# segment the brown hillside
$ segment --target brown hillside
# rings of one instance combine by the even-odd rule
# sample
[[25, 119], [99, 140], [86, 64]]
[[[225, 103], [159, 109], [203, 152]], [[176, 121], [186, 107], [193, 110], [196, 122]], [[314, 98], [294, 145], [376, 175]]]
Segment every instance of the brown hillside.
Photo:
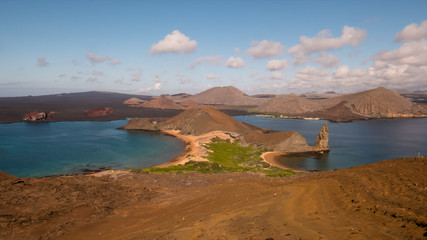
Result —
[[300, 114], [308, 112], [316, 111], [324, 109], [332, 106], [335, 101], [314, 100], [303, 98], [294, 94], [290, 94], [286, 95], [278, 95], [267, 102], [261, 105], [257, 109], [257, 111], [264, 112], [274, 112], [288, 114]]
[[374, 89], [357, 93], [345, 95], [338, 98], [348, 101], [347, 106], [356, 113], [371, 117], [391, 117], [408, 114], [422, 114], [424, 110], [418, 105], [413, 103], [409, 100], [403, 97], [396, 92], [382, 87]]
[[147, 108], [166, 109], [184, 109], [184, 107], [176, 103], [171, 99], [160, 97], [144, 103], [137, 105], [139, 107]]
[[131, 130], [180, 130], [180, 134], [198, 136], [215, 131], [231, 132], [239, 134], [243, 141], [247, 143], [259, 145], [268, 150], [273, 151], [304, 152], [314, 150], [306, 142], [305, 138], [297, 132], [280, 132], [272, 130], [260, 128], [246, 123], [240, 122], [228, 115], [210, 106], [206, 106], [201, 109], [191, 109], [183, 112], [169, 119], [132, 119], [121, 128]]
[[195, 101], [200, 104], [220, 105], [235, 106], [252, 105], [256, 106], [261, 104], [267, 101], [267, 99], [251, 97], [247, 95], [242, 91], [232, 86], [225, 87], [215, 87], [204, 91], [195, 95], [191, 96], [185, 99], [190, 99]]
[[132, 97], [134, 98], [127, 99], [127, 100], [123, 102], [123, 104], [132, 105], [136, 105], [140, 104], [144, 102], [145, 102], [147, 101], [138, 98]]

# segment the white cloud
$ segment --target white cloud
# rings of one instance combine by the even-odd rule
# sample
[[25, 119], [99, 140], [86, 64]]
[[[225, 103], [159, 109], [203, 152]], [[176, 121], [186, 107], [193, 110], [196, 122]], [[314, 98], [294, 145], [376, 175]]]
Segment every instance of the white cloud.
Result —
[[266, 65], [266, 69], [271, 71], [275, 71], [280, 70], [287, 69], [288, 66], [287, 61], [288, 60], [270, 60]]
[[258, 80], [283, 80], [284, 78], [283, 73], [278, 71], [272, 71], [270, 75], [262, 77], [259, 77]]
[[215, 56], [211, 56], [201, 57], [196, 60], [197, 61], [192, 62], [188, 68], [193, 69], [200, 64], [205, 62], [209, 63], [213, 65], [222, 65], [221, 59], [219, 55], [213, 55]]
[[415, 41], [405, 42], [397, 49], [389, 51], [381, 51], [377, 53], [374, 57], [377, 61], [382, 61], [374, 64], [378, 66], [382, 62], [397, 64], [420, 65], [427, 65], [427, 39], [421, 39], [423, 40]]
[[303, 64], [312, 53], [341, 48], [347, 45], [354, 46], [360, 45], [364, 41], [366, 37], [366, 31], [355, 27], [343, 26], [341, 37], [333, 38], [331, 35], [329, 30], [323, 30], [318, 33], [314, 38], [310, 38], [305, 36], [300, 36], [299, 44], [292, 47], [287, 52], [293, 55], [295, 59], [294, 64], [297, 65]]
[[276, 56], [282, 55], [284, 53], [285, 47], [279, 42], [275, 42], [271, 40], [264, 40], [260, 42], [258, 41], [252, 41], [251, 46], [245, 53], [248, 55], [252, 56], [253, 59], [257, 59], [270, 58]]
[[37, 61], [37, 66], [41, 67], [45, 67], [49, 65], [50, 65], [50, 63], [46, 61], [46, 59], [42, 57], [40, 58], [38, 58]]
[[208, 79], [217, 79], [222, 78], [220, 76], [213, 74], [209, 74], [205, 77]]
[[133, 81], [140, 81], [141, 79], [142, 74], [142, 70], [138, 70], [138, 71], [132, 74], [130, 80]]
[[155, 83], [153, 87], [143, 88], [139, 89], [139, 92], [144, 93], [156, 91], [161, 90], [163, 86], [162, 87], [162, 83], [158, 82], [156, 83]]
[[92, 52], [88, 52], [86, 55], [86, 56], [89, 60], [90, 61], [94, 64], [97, 63], [102, 63], [106, 61], [110, 61], [112, 59], [108, 56], [97, 56]]
[[419, 40], [425, 38], [427, 35], [427, 20], [424, 21], [419, 24], [421, 25], [419, 25], [415, 23], [408, 25], [400, 32], [396, 34], [395, 42], [406, 41]]
[[325, 77], [329, 75], [329, 73], [323, 69], [319, 69], [314, 67], [308, 66], [307, 67], [303, 69], [299, 69], [296, 73], [296, 78], [309, 81], [314, 80]]
[[197, 47], [197, 41], [193, 40], [189, 40], [191, 39], [179, 31], [178, 30], [174, 30], [171, 34], [166, 35], [164, 39], [153, 45], [152, 44], [151, 50], [151, 54], [175, 53], [183, 53], [188, 54], [193, 52], [196, 51]]
[[351, 69], [346, 65], [342, 65], [335, 70], [332, 75], [335, 78], [339, 78], [358, 77], [362, 77], [366, 75], [366, 71], [362, 69], [358, 68], [359, 69]]
[[236, 57], [230, 56], [226, 63], [226, 66], [230, 68], [240, 68], [244, 67], [244, 63], [243, 59], [239, 58], [241, 57]]
[[319, 57], [313, 59], [313, 61], [317, 63], [322, 65], [325, 68], [330, 68], [339, 65], [340, 59], [338, 56], [330, 55], [332, 54], [327, 54], [323, 52], [322, 51], [319, 55]]

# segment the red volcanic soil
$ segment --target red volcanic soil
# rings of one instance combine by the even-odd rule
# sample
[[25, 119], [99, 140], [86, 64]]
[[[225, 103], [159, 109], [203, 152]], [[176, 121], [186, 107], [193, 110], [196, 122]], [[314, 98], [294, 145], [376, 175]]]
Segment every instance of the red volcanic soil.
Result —
[[171, 99], [163, 97], [160, 97], [144, 103], [137, 105], [137, 107], [149, 108], [162, 109], [184, 109], [184, 107], [176, 103]]
[[201, 174], [197, 173], [175, 174], [154, 174], [114, 173], [98, 176], [63, 176], [40, 178], [16, 178], [0, 173], [0, 239], [424, 239], [427, 229], [427, 184], [427, 157], [420, 157], [385, 161], [347, 169], [310, 173], [302, 173], [290, 178], [269, 178], [256, 173]]
[[109, 107], [104, 107], [106, 108], [98, 108], [92, 109], [86, 112], [85, 115], [88, 116], [106, 116], [111, 114], [115, 112], [114, 111], [113, 109]]

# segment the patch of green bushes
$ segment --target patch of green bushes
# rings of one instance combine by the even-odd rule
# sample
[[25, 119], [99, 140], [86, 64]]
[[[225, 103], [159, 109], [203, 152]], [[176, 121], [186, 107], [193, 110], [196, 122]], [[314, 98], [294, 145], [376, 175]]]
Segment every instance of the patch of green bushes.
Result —
[[261, 155], [265, 150], [251, 145], [249, 146], [243, 146], [239, 140], [230, 141], [229, 139], [225, 140], [220, 138], [213, 138], [210, 143], [206, 144], [205, 146], [209, 151], [206, 157], [208, 161], [204, 162], [190, 161], [184, 164], [171, 166], [164, 168], [152, 167], [144, 169], [132, 169], [128, 171], [135, 172], [162, 173], [176, 173], [191, 172], [195, 171], [203, 173], [239, 172], [245, 172], [249, 171], [256, 172], [261, 172], [270, 177], [284, 177], [294, 175], [294, 171], [290, 170], [286, 170], [271, 166], [267, 163], [262, 161]]

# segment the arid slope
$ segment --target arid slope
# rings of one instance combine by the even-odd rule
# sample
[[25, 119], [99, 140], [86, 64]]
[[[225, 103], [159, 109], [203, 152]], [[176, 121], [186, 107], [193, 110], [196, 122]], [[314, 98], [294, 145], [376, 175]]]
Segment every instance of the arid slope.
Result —
[[87, 176], [66, 176], [37, 179], [29, 178], [16, 178], [0, 175], [0, 239], [7, 239], [422, 239], [427, 229], [426, 183], [427, 157], [384, 161], [368, 165], [333, 171], [300, 174], [290, 178], [268, 178], [255, 173], [202, 174], [195, 173], [179, 174], [139, 174], [123, 173], [97, 174], [101, 177]]

